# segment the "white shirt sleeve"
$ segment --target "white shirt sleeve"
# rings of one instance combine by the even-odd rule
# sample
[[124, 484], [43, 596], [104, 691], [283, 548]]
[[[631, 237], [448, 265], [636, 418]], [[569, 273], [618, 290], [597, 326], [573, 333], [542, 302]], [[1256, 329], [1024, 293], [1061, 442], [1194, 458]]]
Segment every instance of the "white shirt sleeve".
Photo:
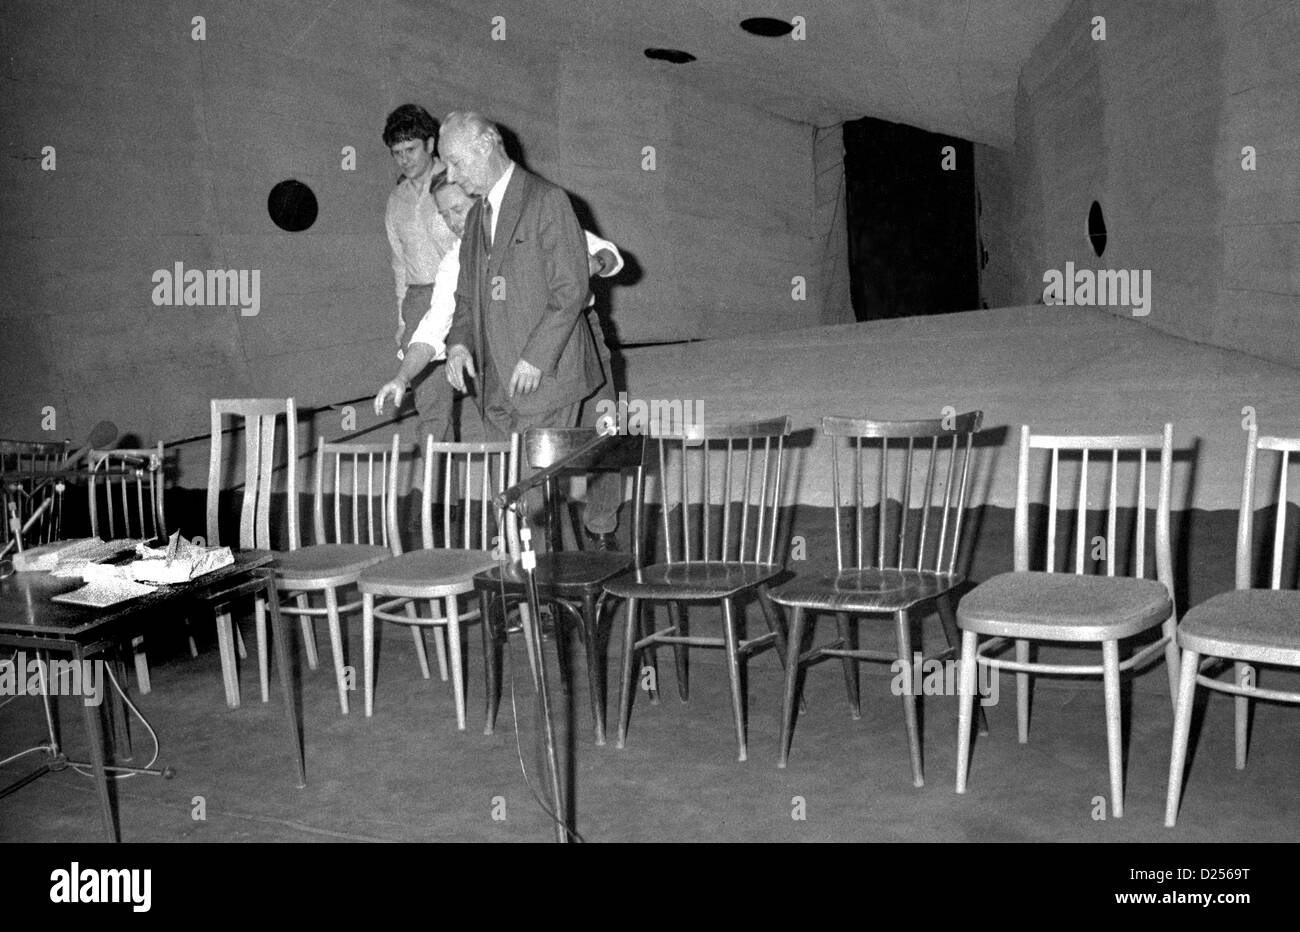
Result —
[[409, 343], [421, 342], [432, 346], [435, 352], [434, 359], [443, 359], [446, 355], [446, 340], [451, 327], [455, 309], [455, 296], [459, 275], [459, 242], [445, 254], [436, 271], [431, 306], [419, 323]]
[[614, 267], [602, 273], [600, 277], [610, 277], [617, 274], [624, 266], [624, 261], [618, 249], [614, 243], [596, 236], [590, 232], [584, 230], [589, 255], [595, 257], [601, 250], [608, 250], [615, 258]]

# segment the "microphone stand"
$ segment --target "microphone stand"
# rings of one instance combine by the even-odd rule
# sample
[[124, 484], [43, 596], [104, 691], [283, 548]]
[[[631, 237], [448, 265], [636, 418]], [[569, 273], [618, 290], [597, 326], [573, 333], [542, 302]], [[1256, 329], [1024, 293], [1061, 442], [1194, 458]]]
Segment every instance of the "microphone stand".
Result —
[[[568, 843], [570, 814], [566, 811], [564, 791], [561, 784], [549, 685], [545, 665], [540, 620], [540, 598], [536, 577], [537, 556], [532, 546], [532, 532], [528, 524], [524, 501], [526, 494], [577, 462], [601, 450], [617, 437], [611, 425], [607, 425], [608, 433], [598, 433], [592, 441], [495, 496], [494, 502], [499, 508], [512, 510], [521, 518], [520, 537], [521, 546], [520, 563], [525, 575], [525, 587], [530, 617], [523, 622], [531, 627], [530, 640], [533, 646], [533, 659], [537, 675], [538, 700], [545, 746], [545, 760], [555, 816], [556, 843]], [[562, 620], [556, 618], [556, 639], [563, 638]], [[563, 651], [564, 645], [557, 642], [557, 648]]]

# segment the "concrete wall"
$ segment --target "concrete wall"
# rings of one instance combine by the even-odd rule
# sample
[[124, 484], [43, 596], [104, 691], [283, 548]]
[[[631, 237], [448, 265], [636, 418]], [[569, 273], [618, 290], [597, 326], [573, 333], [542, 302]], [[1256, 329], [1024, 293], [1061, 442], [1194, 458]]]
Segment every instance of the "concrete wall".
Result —
[[[576, 193], [598, 229], [624, 247], [631, 267], [611, 293], [613, 320], [624, 342], [723, 336], [821, 323], [824, 223], [817, 223], [813, 127], [728, 104], [682, 85], [665, 63], [603, 59], [591, 48], [560, 49], [518, 32], [492, 42], [490, 18], [409, 0], [357, 4], [205, 2], [201, 8], [166, 2], [30, 2], [0, 7], [0, 51], [6, 86], [0, 117], [8, 131], [0, 184], [0, 436], [82, 438], [99, 418], [109, 418], [147, 443], [206, 431], [210, 397], [295, 395], [303, 407], [371, 393], [392, 369], [393, 295], [381, 216], [396, 171], [379, 137], [387, 110], [411, 100], [440, 115], [455, 107], [481, 109], [503, 122], [522, 142], [526, 164]], [[187, 269], [260, 269], [261, 313], [245, 317], [233, 308], [155, 307], [151, 275], [179, 261]], [[281, 232], [268, 218], [265, 199], [274, 183], [294, 177], [313, 187], [321, 209], [315, 225], [301, 234]], [[806, 276], [809, 301], [791, 301], [792, 276]], [[356, 148], [356, 171], [341, 170], [343, 146]], [[41, 170], [44, 146], [55, 146], [55, 171]], [[54, 431], [41, 430], [44, 407], [57, 411]], [[206, 38], [194, 40], [192, 16], [205, 17]], [[655, 171], [642, 170], [645, 146], [655, 147]]]
[[[1151, 269], [1153, 299], [1149, 315], [1138, 319], [1165, 332], [1295, 366], [1300, 364], [1300, 52], [1300, 4], [1270, 0], [1159, 0], [1139, 4], [1114, 0], [1075, 0], [1039, 45], [1022, 72], [1016, 107], [1016, 144], [1011, 152], [977, 146], [977, 180], [982, 200], [981, 235], [988, 253], [981, 298], [990, 307], [1032, 303], [1042, 297], [1044, 272], [1073, 262], [1078, 269]], [[1109, 237], [1103, 257], [1095, 257], [1084, 231], [1092, 200], [1101, 203]], [[1244, 146], [1256, 149], [1256, 170], [1242, 170]], [[1105, 17], [1105, 40], [1092, 38], [1096, 16]]]

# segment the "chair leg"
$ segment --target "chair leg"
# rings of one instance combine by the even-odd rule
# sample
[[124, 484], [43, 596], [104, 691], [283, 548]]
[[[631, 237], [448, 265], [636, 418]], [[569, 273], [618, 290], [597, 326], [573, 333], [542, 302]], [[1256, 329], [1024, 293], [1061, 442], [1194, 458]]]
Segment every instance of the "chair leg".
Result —
[[976, 687], [978, 634], [972, 631], [962, 631], [958, 696], [959, 704], [958, 727], [958, 746], [955, 791], [960, 794], [966, 792], [972, 738], [971, 733]]
[[[946, 642], [950, 647], [960, 649], [961, 638], [951, 600], [950, 593], [945, 593], [936, 600], [936, 604]], [[975, 707], [978, 721], [979, 735], [986, 736], [989, 732], [988, 723], [982, 700]]]
[[[441, 625], [435, 624], [433, 628], [435, 636], [435, 652], [439, 667], [440, 678], [441, 682], [447, 682], [449, 673], [446, 646], [446, 636]], [[438, 619], [443, 617], [441, 600], [437, 599], [429, 600], [431, 618]]]
[[254, 604], [255, 626], [258, 654], [259, 683], [261, 694], [261, 699], [264, 703], [269, 702], [269, 657], [265, 599], [256, 597]]
[[238, 673], [235, 656], [232, 619], [229, 612], [223, 611], [216, 615], [218, 640], [226, 702], [229, 708], [238, 708], [240, 704]]
[[[371, 717], [373, 712], [374, 673], [375, 595], [366, 592], [363, 596], [363, 645], [364, 713], [366, 717]], [[341, 657], [341, 645], [336, 645], [336, 658]], [[336, 666], [342, 661], [336, 659]]]
[[[347, 671], [345, 665], [344, 648], [337, 594], [335, 588], [329, 588], [324, 591], [327, 615], [327, 623], [333, 656], [341, 713], [349, 714]], [[373, 596], [369, 604], [373, 611]]]
[[[315, 630], [312, 617], [303, 613], [299, 619], [304, 644], [307, 663], [310, 670], [314, 671], [318, 669], [319, 659]], [[308, 594], [304, 592], [297, 595], [295, 600], [298, 608], [305, 611], [310, 608], [310, 600]]]
[[1170, 686], [1170, 698], [1173, 709], [1176, 714], [1177, 708], [1180, 677], [1179, 658], [1180, 651], [1177, 645], [1176, 635], [1177, 629], [1176, 620], [1171, 613], [1171, 617], [1162, 624], [1162, 635], [1167, 638], [1165, 650], [1167, 672]]
[[[590, 701], [593, 717], [596, 744], [601, 747], [606, 743], [605, 726], [605, 674], [606, 654], [599, 609], [594, 594], [588, 593], [583, 598], [582, 613], [584, 629], [584, 641], [589, 685]], [[678, 674], [680, 689], [681, 673], [680, 666]]]
[[1120, 663], [1118, 642], [1113, 640], [1103, 642], [1103, 666], [1109, 770], [1113, 817], [1121, 818], [1123, 814], [1123, 776]]
[[[1030, 706], [1030, 675], [1025, 672], [1017, 672], [1016, 676], [1017, 696], [1017, 712], [1018, 742], [1025, 745], [1028, 741]], [[1023, 639], [1015, 641], [1015, 654], [1017, 662], [1024, 663], [1029, 662], [1030, 652], [1030, 646], [1028, 641]]]
[[[904, 717], [908, 738], [914, 786], [920, 787], [924, 784], [918, 719], [916, 705], [916, 697], [920, 687], [920, 683], [912, 683], [910, 689], [904, 691], [902, 696]], [[898, 655], [905, 668], [910, 669], [912, 662], [910, 619], [907, 610], [895, 612]]]
[[1196, 651], [1184, 650], [1181, 659], [1180, 682], [1176, 707], [1165, 815], [1165, 826], [1171, 828], [1175, 827], [1180, 798], [1189, 740], [1190, 726], [1200, 658]]
[[480, 626], [484, 656], [485, 697], [485, 718], [484, 735], [491, 735], [494, 731], [499, 699], [501, 657], [498, 651], [499, 642], [496, 633], [493, 620], [493, 612], [496, 599], [490, 592], [479, 591]]
[[[414, 623], [409, 626], [413, 639], [417, 659], [423, 679], [431, 679], [431, 674], [428, 662], [427, 651], [422, 628], [418, 623]], [[414, 601], [407, 601], [405, 608], [405, 614], [415, 622], [418, 622], [418, 611]]]
[[234, 636], [239, 657], [242, 661], [247, 659], [247, 653], [242, 633], [237, 624], [234, 628]]
[[[841, 659], [846, 690], [852, 718], [858, 721], [861, 717], [859, 663], [852, 658], [845, 657]], [[854, 619], [847, 613], [836, 613], [838, 634], [847, 649], [856, 650], [858, 645], [857, 626]], [[795, 636], [792, 630], [790, 637], [794, 640]]]
[[766, 586], [761, 586], [757, 589], [759, 605], [769, 629], [776, 637], [776, 652], [779, 663], [784, 666], [788, 651], [787, 647], [785, 626], [776, 607], [770, 598], [770, 592]]
[[[657, 661], [657, 648], [653, 643], [644, 648], [643, 659], [643, 669], [648, 667], [652, 672], [649, 682], [648, 696], [651, 705], [659, 705], [659, 673]], [[654, 614], [653, 609], [642, 613], [638, 637], [647, 637], [656, 634]]]
[[723, 628], [730, 688], [738, 747], [738, 760], [742, 762], [747, 761], [747, 747], [745, 729], [745, 707], [741, 684], [740, 658], [738, 654], [735, 609], [732, 599], [722, 599], [723, 619]]
[[635, 598], [628, 598], [626, 602], [626, 618], [622, 659], [619, 724], [616, 745], [620, 749], [624, 747], [629, 723], [632, 704], [634, 684], [633, 672], [635, 652], [635, 644], [640, 631], [639, 618], [639, 601]]
[[458, 730], [462, 731], [466, 729], [465, 692], [464, 681], [464, 668], [462, 662], [460, 623], [456, 596], [449, 596], [446, 600], [446, 621], [449, 662], [451, 673]]
[[[679, 697], [683, 703], [689, 700], [689, 644], [672, 644]], [[682, 603], [669, 602], [669, 610], [671, 623], [677, 630], [677, 634], [684, 637], [689, 635], [689, 620], [687, 608]]]
[[147, 695], [151, 691], [151, 687], [148, 662], [144, 646], [144, 637], [135, 637], [132, 642], [137, 683], [138, 688], [141, 695]]
[[[1248, 736], [1250, 705], [1250, 696], [1235, 696], [1235, 765], [1238, 770], [1245, 769], [1248, 750]], [[1234, 667], [1234, 682], [1239, 686], [1245, 686], [1249, 682], [1253, 684], [1255, 672], [1250, 664], [1235, 662]]]
[[804, 633], [805, 611], [801, 606], [794, 606], [791, 611], [787, 645], [787, 655], [785, 665], [785, 681], [783, 702], [778, 767], [783, 768], [787, 766], [788, 758], [796, 712], [796, 695], [800, 670], [799, 655]]
[[186, 628], [188, 644], [192, 658], [198, 658], [198, 650], [196, 642], [193, 636], [192, 629], [190, 625], [190, 619], [186, 616], [184, 623]]

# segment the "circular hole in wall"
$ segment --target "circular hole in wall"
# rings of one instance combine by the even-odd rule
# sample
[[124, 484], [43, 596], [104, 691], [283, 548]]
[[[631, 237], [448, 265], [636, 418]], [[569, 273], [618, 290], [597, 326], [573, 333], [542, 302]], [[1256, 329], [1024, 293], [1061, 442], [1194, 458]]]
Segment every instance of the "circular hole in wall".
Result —
[[268, 198], [268, 212], [273, 222], [282, 229], [291, 232], [299, 232], [310, 228], [317, 218], [318, 206], [315, 195], [307, 185], [294, 179], [290, 179], [278, 183], [272, 188]]
[[1101, 207], [1098, 202], [1094, 200], [1089, 211], [1087, 221], [1087, 235], [1094, 252], [1099, 257], [1104, 253], [1107, 240], [1107, 232]]

